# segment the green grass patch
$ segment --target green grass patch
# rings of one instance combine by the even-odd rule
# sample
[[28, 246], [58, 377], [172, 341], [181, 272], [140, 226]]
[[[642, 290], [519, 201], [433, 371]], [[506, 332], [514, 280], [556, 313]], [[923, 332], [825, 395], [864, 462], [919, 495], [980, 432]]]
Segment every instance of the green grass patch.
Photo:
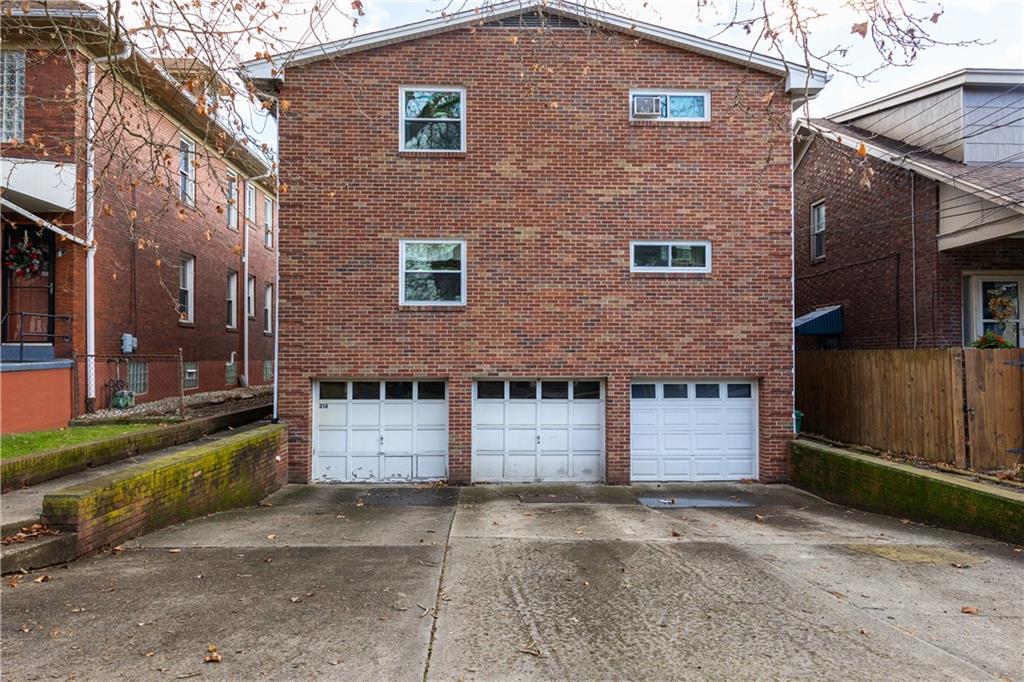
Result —
[[55, 449], [103, 440], [142, 430], [156, 428], [154, 424], [138, 423], [140, 424], [105, 424], [90, 426], [71, 427], [62, 429], [14, 434], [7, 434], [0, 436], [0, 459], [6, 460]]

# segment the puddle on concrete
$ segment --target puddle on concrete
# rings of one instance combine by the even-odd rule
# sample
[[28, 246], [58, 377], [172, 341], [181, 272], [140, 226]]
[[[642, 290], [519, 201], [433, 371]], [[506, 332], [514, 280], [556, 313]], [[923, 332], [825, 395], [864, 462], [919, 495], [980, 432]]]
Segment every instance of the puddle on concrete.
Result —
[[687, 494], [689, 495], [647, 496], [639, 496], [638, 501], [647, 507], [663, 509], [680, 508], [717, 508], [740, 507], [752, 507], [756, 505], [737, 496], [719, 495], [709, 494], [703, 495]]
[[985, 563], [985, 559], [973, 555], [939, 546], [917, 545], [889, 545], [847, 544], [846, 548], [859, 553], [875, 555], [892, 561], [917, 564], [951, 565], [967, 567], [979, 565]]
[[373, 506], [390, 507], [423, 506], [451, 506], [456, 503], [459, 491], [455, 488], [428, 488], [422, 489], [404, 488], [373, 488], [367, 491], [361, 498], [365, 504]]

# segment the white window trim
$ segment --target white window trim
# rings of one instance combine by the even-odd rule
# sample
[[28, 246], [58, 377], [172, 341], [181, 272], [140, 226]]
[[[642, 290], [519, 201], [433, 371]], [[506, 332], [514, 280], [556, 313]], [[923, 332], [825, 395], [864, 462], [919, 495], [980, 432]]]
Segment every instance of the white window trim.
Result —
[[[196, 141], [183, 134], [179, 136], [179, 173], [178, 196], [179, 200], [192, 207], [196, 206], [196, 168], [195, 164], [196, 156]], [[180, 145], [183, 141], [187, 146], [187, 165], [185, 177], [186, 181], [185, 196], [182, 198], [181, 185], [181, 161], [180, 157], [181, 153]]]
[[239, 216], [238, 177], [234, 172], [229, 171], [227, 174], [227, 182], [229, 189], [226, 193], [227, 224], [229, 228], [235, 231], [239, 231]]
[[[399, 87], [399, 151], [411, 153], [462, 153], [466, 152], [467, 123], [466, 88], [458, 86], [421, 85], [411, 85]], [[405, 135], [406, 128], [405, 103], [405, 94], [410, 91], [427, 91], [460, 92], [460, 100], [461, 118], [440, 118], [431, 120], [442, 121], [460, 122], [460, 149], [407, 149]]]
[[823, 199], [810, 204], [810, 256], [811, 260], [816, 261], [825, 258], [826, 252], [823, 236], [822, 241], [821, 253], [815, 253], [815, 236], [826, 234], [827, 224], [827, 209], [825, 209], [825, 216], [820, 226], [816, 223], [815, 214], [818, 207], [825, 208], [825, 200]]
[[[711, 101], [710, 92], [705, 90], [646, 89], [638, 88], [630, 90], [627, 102], [630, 121], [669, 122], [687, 121], [694, 122], [706, 122], [711, 120]], [[633, 113], [633, 99], [635, 95], [666, 96], [702, 96], [704, 100], [704, 118], [694, 118], [672, 117], [666, 113], [666, 117], [635, 117]]]
[[256, 280], [255, 276], [250, 275], [248, 278], [246, 288], [246, 314], [249, 319], [255, 319], [255, 302]]
[[[467, 301], [467, 273], [468, 256], [466, 239], [402, 239], [400, 243], [399, 254], [399, 304], [405, 306], [425, 306], [442, 307], [465, 306]], [[446, 244], [461, 244], [460, 290], [461, 296], [460, 301], [407, 301], [405, 297], [405, 252], [407, 244], [418, 244], [421, 243]], [[431, 271], [435, 272], [453, 272], [451, 271]]]
[[[185, 281], [188, 300], [186, 314], [180, 321], [186, 323], [194, 323], [195, 299], [195, 267], [196, 261], [195, 256], [188, 255], [182, 257], [180, 267], [186, 268], [185, 274], [186, 276]], [[179, 276], [179, 289], [181, 288], [180, 283], [180, 273]]]
[[263, 192], [264, 206], [264, 235], [263, 242], [265, 247], [273, 248], [274, 242], [274, 227], [273, 223], [274, 209], [274, 201], [272, 197]]
[[248, 223], [255, 224], [257, 215], [257, 191], [255, 186], [251, 183], [247, 182], [245, 185], [245, 218]]
[[[1010, 271], [970, 271], [962, 273], [969, 278], [969, 324], [972, 333], [970, 339], [965, 339], [965, 345], [968, 346], [982, 335], [984, 326], [981, 284], [983, 280], [1003, 279], [1018, 280], [1020, 303], [1024, 303], [1024, 270], [1014, 270]], [[1018, 310], [1018, 332], [1017, 347], [1024, 347], [1024, 311]]]
[[263, 332], [268, 334], [273, 333], [273, 319], [272, 315], [273, 309], [273, 285], [267, 284], [265, 286], [263, 311], [264, 313]]
[[[199, 363], [195, 361], [185, 361], [182, 366], [183, 375], [182, 378], [182, 390], [196, 390], [199, 386]], [[190, 372], [194, 373], [193, 381], [195, 385], [188, 385], [191, 383], [188, 378]]]
[[[648, 273], [710, 273], [712, 269], [712, 245], [710, 241], [668, 241], [646, 240], [635, 240], [630, 242], [629, 259], [631, 272]], [[635, 247], [639, 245], [646, 246], [672, 246], [686, 247], [701, 246], [705, 247], [706, 259], [705, 265], [701, 267], [661, 266], [636, 266], [634, 256]], [[671, 249], [668, 257], [671, 264]]]
[[226, 302], [230, 307], [230, 321], [226, 324], [226, 328], [230, 330], [235, 330], [238, 326], [237, 286], [238, 284], [238, 272], [230, 271], [227, 276], [227, 292]]

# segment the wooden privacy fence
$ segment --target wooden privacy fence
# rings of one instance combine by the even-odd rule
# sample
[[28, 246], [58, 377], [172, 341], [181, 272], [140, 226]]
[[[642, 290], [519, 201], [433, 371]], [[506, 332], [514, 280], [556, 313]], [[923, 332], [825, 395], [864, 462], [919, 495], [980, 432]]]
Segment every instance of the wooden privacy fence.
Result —
[[1024, 461], [1024, 454], [1012, 451], [1024, 447], [1024, 349], [992, 350], [950, 348], [917, 350], [799, 351], [796, 355], [796, 407], [804, 413], [803, 430], [846, 442], [974, 469], [1006, 469]]

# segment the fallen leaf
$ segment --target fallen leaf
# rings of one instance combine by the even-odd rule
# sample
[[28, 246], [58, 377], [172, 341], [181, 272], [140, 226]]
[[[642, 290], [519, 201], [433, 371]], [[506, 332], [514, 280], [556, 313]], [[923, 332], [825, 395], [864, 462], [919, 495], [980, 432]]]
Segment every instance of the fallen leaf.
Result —
[[681, 537], [681, 533], [677, 530], [673, 529], [671, 532], [671, 536], [674, 537]]
[[168, 553], [176, 554], [177, 553], [181, 553], [182, 550], [179, 548], [168, 549]]
[[862, 23], [853, 24], [851, 29], [851, 33], [855, 33], [859, 35], [863, 38], [865, 38], [867, 34], [869, 25], [868, 22], [860, 22]]
[[50, 576], [46, 574], [43, 574], [33, 580], [33, 582], [39, 584], [51, 581], [50, 580]]
[[8, 582], [8, 587], [13, 589], [19, 585], [21, 579], [21, 575], [14, 575]]
[[269, 534], [266, 536], [268, 540], [275, 540], [277, 537], [277, 535], [275, 534]]
[[763, 515], [757, 514], [755, 514], [756, 519], [762, 522], [766, 521], [767, 517]]
[[970, 615], [974, 615], [978, 614], [979, 610], [977, 607], [971, 606], [965, 606], [961, 608], [961, 613]]
[[870, 632], [869, 631], [865, 629], [861, 629], [859, 633], [865, 636], [869, 636], [870, 634]]
[[862, 141], [857, 148], [857, 152], [858, 156], [863, 157], [867, 156], [868, 152], [865, 144]]

